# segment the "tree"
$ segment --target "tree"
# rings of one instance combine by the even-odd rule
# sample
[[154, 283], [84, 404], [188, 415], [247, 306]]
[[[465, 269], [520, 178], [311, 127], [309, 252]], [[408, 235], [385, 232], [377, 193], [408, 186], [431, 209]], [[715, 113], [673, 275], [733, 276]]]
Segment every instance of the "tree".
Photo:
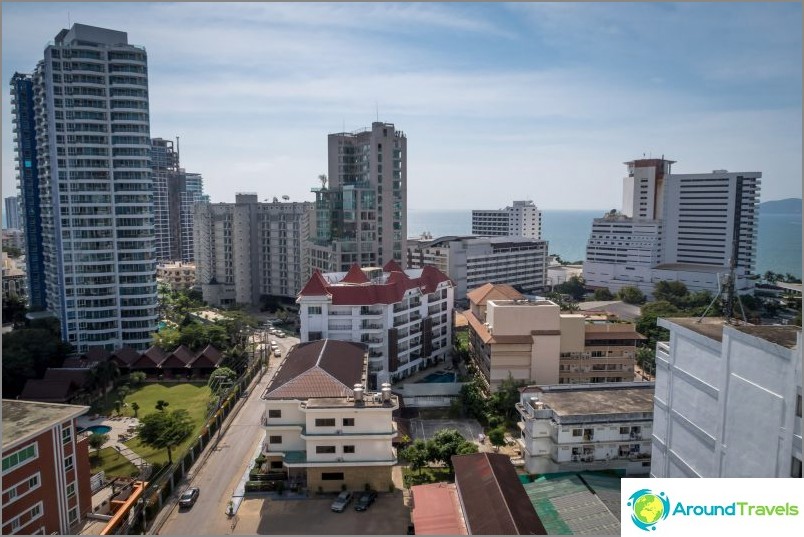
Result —
[[100, 450], [105, 443], [109, 440], [109, 435], [97, 433], [94, 433], [89, 436], [88, 441], [90, 447], [96, 450], [96, 457], [100, 457]]
[[143, 417], [138, 430], [140, 439], [144, 444], [157, 449], [167, 449], [169, 464], [172, 464], [172, 449], [181, 444], [193, 432], [193, 423], [187, 411], [183, 409], [166, 412], [156, 412]]
[[15, 327], [20, 327], [25, 325], [25, 316], [27, 309], [25, 300], [19, 297], [13, 295], [2, 299], [2, 317], [5, 323], [11, 321]]
[[169, 406], [169, 402], [159, 399], [155, 405], [155, 409], [160, 412], [164, 412], [167, 406]]
[[688, 290], [685, 284], [679, 281], [660, 281], [655, 284], [653, 293], [656, 301], [666, 301], [678, 306], [688, 294]]
[[132, 402], [131, 404], [131, 408], [134, 413], [134, 414], [135, 419], [138, 415], [138, 411], [140, 408], [139, 404], [136, 402]]
[[585, 285], [585, 281], [581, 276], [573, 275], [565, 282], [554, 286], [554, 290], [560, 293], [569, 295], [576, 301], [582, 300], [586, 292]]
[[427, 443], [429, 456], [430, 461], [431, 460], [444, 462], [449, 468], [453, 472], [452, 460], [451, 459], [453, 455], [459, 454], [460, 451], [467, 443], [474, 446], [474, 444], [465, 440], [461, 434], [455, 429], [442, 429], [435, 434]]
[[134, 371], [129, 376], [129, 381], [131, 385], [137, 387], [144, 383], [146, 376], [145, 372], [139, 371]]
[[3, 252], [7, 253], [8, 257], [13, 259], [18, 258], [22, 255], [22, 251], [19, 248], [11, 246], [3, 246], [2, 249]]
[[479, 451], [477, 445], [472, 442], [465, 441], [458, 449], [456, 455], [466, 455], [476, 453]]
[[508, 378], [502, 381], [497, 390], [493, 393], [489, 399], [489, 409], [491, 413], [500, 417], [503, 423], [508, 423], [512, 424], [516, 421], [517, 413], [515, 405], [520, 401], [520, 388], [526, 385], [526, 381], [513, 379], [512, 375], [509, 373]]
[[601, 301], [609, 301], [614, 299], [614, 295], [610, 291], [608, 288], [602, 288], [594, 290], [594, 300]]
[[220, 395], [229, 387], [233, 384], [237, 377], [237, 375], [235, 371], [227, 367], [220, 367], [211, 372], [208, 383], [213, 395]]
[[402, 456], [410, 463], [410, 468], [419, 473], [424, 466], [426, 466], [429, 458], [429, 453], [427, 444], [421, 439], [415, 441], [401, 452]]
[[113, 404], [116, 412], [119, 416], [121, 413], [121, 409], [123, 405], [122, 401], [118, 399], [119, 400], [115, 400]]
[[14, 398], [19, 395], [28, 379], [42, 378], [48, 367], [59, 367], [63, 364], [64, 360], [72, 351], [72, 345], [61, 341], [58, 335], [45, 328], [23, 328], [2, 335], [2, 385], [4, 398]]
[[181, 333], [177, 328], [167, 327], [153, 334], [153, 341], [155, 345], [163, 349], [174, 349], [180, 345]]
[[669, 332], [665, 329], [658, 326], [656, 321], [660, 317], [683, 317], [688, 315], [669, 302], [664, 301], [652, 302], [642, 307], [641, 314], [636, 323], [636, 330], [647, 338], [646, 347], [653, 349], [658, 341], [666, 341], [669, 336]]
[[90, 381], [92, 386], [100, 389], [104, 400], [104, 406], [107, 402], [108, 388], [110, 383], [114, 384], [120, 376], [120, 371], [118, 366], [115, 362], [109, 361], [98, 363], [90, 372]]
[[780, 277], [781, 276], [772, 271], [766, 271], [763, 276], [764, 280], [772, 284], [776, 283], [779, 279]]
[[488, 432], [488, 436], [490, 443], [495, 447], [495, 451], [499, 451], [499, 447], [505, 445], [505, 431], [504, 427], [497, 427]]
[[124, 385], [119, 387], [118, 388], [118, 396], [121, 401], [124, 401], [127, 396], [131, 393], [131, 389], [128, 385]]
[[617, 293], [617, 297], [622, 301], [628, 304], [636, 305], [640, 305], [645, 303], [646, 297], [637, 287], [631, 286], [625, 286]]

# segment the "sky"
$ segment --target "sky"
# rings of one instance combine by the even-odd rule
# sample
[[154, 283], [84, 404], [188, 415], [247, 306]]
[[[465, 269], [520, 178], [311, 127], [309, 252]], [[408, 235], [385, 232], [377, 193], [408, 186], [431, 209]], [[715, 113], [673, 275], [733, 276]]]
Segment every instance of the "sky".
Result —
[[[763, 172], [761, 201], [802, 196], [802, 3], [117, 3], [2, 3], [2, 77], [6, 88], [14, 71], [32, 72], [46, 45], [70, 21], [128, 32], [129, 43], [145, 46], [148, 51], [151, 137], [180, 138], [181, 165], [189, 171], [201, 173], [212, 202], [232, 202], [236, 192], [257, 192], [262, 200], [285, 195], [296, 201], [313, 200], [318, 174], [327, 173], [327, 134], [366, 128], [375, 120], [393, 123], [408, 139], [408, 208], [416, 210], [502, 208], [515, 199], [531, 199], [542, 209], [619, 209], [626, 161], [649, 156], [673, 159], [675, 173], [701, 173], [719, 169]], [[15, 184], [9, 94], [2, 91], [2, 196], [14, 195]]]

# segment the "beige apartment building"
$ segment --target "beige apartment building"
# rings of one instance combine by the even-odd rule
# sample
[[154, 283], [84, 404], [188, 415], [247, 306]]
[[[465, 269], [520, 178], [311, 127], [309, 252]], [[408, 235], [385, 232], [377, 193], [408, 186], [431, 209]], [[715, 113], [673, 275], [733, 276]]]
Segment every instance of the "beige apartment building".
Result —
[[174, 289], [188, 289], [196, 284], [196, 265], [192, 263], [175, 262], [173, 263], [157, 264], [156, 275], [157, 281], [163, 282], [169, 285]]
[[469, 326], [472, 358], [490, 388], [495, 389], [510, 375], [513, 379], [542, 385], [555, 384], [598, 383], [632, 381], [634, 377], [635, 356], [637, 343], [646, 338], [637, 333], [633, 324], [618, 321], [604, 315], [566, 314], [561, 312], [559, 306], [547, 299], [528, 300], [508, 286], [488, 284], [469, 293], [470, 309], [465, 313]]

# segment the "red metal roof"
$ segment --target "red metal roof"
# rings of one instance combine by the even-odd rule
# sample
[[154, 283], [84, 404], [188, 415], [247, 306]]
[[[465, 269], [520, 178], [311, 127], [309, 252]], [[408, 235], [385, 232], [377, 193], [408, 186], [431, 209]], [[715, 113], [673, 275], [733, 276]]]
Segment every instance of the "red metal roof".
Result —
[[383, 270], [386, 272], [403, 272], [403, 269], [401, 267], [395, 260], [391, 259], [383, 266]]
[[[416, 278], [411, 278], [402, 271], [390, 271], [384, 284], [341, 285], [358, 266], [354, 265], [342, 280], [334, 284], [328, 283], [319, 272], [315, 272], [298, 296], [331, 296], [333, 305], [358, 305], [393, 304], [401, 301], [406, 291], [411, 289], [418, 288], [425, 294], [434, 292], [439, 284], [450, 280], [446, 275], [434, 267], [426, 265], [422, 270], [421, 275]], [[390, 261], [385, 267], [392, 266]]]
[[350, 268], [346, 275], [341, 281], [340, 283], [361, 284], [369, 283], [369, 280], [361, 269], [359, 265], [355, 262]]
[[413, 507], [411, 515], [416, 535], [464, 535], [468, 534], [458, 498], [455, 485], [448, 483], [435, 483], [410, 487], [413, 500]]

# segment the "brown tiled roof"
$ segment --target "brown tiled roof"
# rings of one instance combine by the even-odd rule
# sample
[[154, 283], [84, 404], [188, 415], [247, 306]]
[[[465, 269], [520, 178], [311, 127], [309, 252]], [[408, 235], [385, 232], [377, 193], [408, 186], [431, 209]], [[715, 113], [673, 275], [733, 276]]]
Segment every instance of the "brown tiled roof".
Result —
[[299, 294], [299, 296], [331, 296], [332, 305], [358, 305], [393, 304], [401, 301], [405, 292], [411, 289], [419, 288], [422, 293], [433, 293], [439, 284], [450, 280], [447, 276], [433, 266], [426, 266], [419, 277], [411, 278], [402, 271], [390, 271], [386, 283], [378, 284], [348, 285], [330, 284], [316, 271]]
[[66, 380], [71, 382], [74, 389], [80, 389], [87, 383], [90, 370], [87, 368], [48, 368], [45, 372], [43, 380]]
[[635, 331], [630, 332], [587, 332], [584, 336], [586, 340], [646, 340], [647, 338]]
[[297, 345], [287, 355], [284, 362], [267, 388], [264, 397], [270, 399], [301, 399], [331, 397], [345, 397], [353, 393], [352, 386], [363, 381], [366, 346], [356, 343], [332, 340], [321, 340]]
[[124, 347], [117, 350], [110, 356], [110, 360], [113, 360], [119, 364], [117, 365], [128, 366], [133, 363], [140, 358], [140, 353], [137, 351], [129, 347]]
[[175, 368], [188, 367], [189, 365], [195, 358], [189, 349], [185, 346], [181, 345], [168, 355], [165, 358], [159, 365], [159, 367], [166, 368]]
[[215, 347], [211, 345], [207, 345], [190, 364], [192, 368], [213, 368], [218, 367], [223, 359], [223, 354]]
[[457, 495], [455, 484], [445, 483], [433, 483], [410, 487], [413, 500], [413, 507], [411, 515], [416, 535], [468, 535], [463, 515]]
[[101, 347], [92, 347], [85, 353], [81, 357], [81, 359], [86, 360], [90, 362], [101, 362], [105, 361], [109, 358], [110, 354], [108, 351]]
[[485, 305], [488, 300], [515, 300], [522, 299], [525, 297], [511, 286], [506, 284], [497, 284], [487, 283], [472, 290], [467, 293], [467, 297], [472, 303], [480, 305]]
[[69, 397], [74, 391], [73, 384], [69, 379], [47, 380], [30, 379], [26, 383], [20, 396], [19, 399], [46, 402], [62, 403], [67, 401]]
[[469, 533], [479, 535], [547, 535], [546, 531], [516, 474], [510, 459], [507, 455], [483, 452], [469, 455], [456, 455], [451, 458], [455, 472], [455, 483], [461, 500]]
[[364, 284], [370, 281], [357, 263], [354, 263], [344, 277], [339, 283], [360, 284]]
[[144, 352], [136, 361], [130, 364], [130, 369], [141, 369], [156, 368], [165, 358], [165, 351], [156, 346], [152, 346]]

